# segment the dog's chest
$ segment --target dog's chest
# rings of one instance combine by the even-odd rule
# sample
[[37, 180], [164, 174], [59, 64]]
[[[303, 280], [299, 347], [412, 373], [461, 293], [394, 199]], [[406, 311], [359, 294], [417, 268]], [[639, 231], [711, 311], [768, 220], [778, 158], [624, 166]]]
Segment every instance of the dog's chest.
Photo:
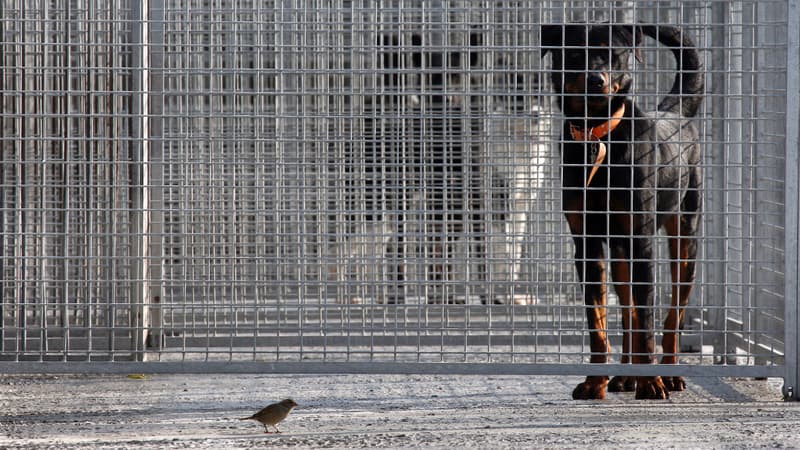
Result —
[[592, 178], [590, 185], [586, 185], [593, 161], [597, 153], [597, 143], [578, 143], [572, 142], [564, 146], [563, 187], [570, 190], [580, 190], [586, 197], [585, 210], [598, 212], [673, 211], [677, 208], [689, 184], [690, 172], [695, 169], [687, 152], [680, 148], [664, 148], [668, 144], [638, 143], [623, 143], [618, 141], [606, 143], [608, 156]]

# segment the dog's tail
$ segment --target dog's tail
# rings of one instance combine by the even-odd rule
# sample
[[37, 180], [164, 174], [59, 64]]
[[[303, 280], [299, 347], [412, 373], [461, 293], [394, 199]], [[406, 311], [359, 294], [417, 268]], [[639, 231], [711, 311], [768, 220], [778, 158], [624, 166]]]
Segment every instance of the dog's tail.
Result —
[[704, 90], [704, 77], [701, 71], [701, 61], [693, 41], [677, 27], [664, 25], [643, 25], [641, 29], [643, 34], [648, 36], [671, 48], [678, 65], [678, 72], [670, 92], [658, 105], [658, 110], [678, 113], [687, 118], [695, 116], [701, 103]]

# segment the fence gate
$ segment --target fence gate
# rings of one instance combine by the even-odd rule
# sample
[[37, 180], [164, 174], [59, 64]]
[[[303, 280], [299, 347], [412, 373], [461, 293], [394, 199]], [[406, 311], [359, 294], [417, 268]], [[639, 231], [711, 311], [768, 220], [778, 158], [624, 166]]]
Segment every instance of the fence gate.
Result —
[[[772, 376], [785, 378], [787, 396], [795, 399], [798, 373], [798, 141], [800, 90], [797, 1], [520, 1], [324, 0], [61, 0], [52, 2], [1, 0], [0, 59], [2, 70], [2, 167], [0, 171], [0, 319], [0, 370], [5, 371], [302, 371]], [[694, 38], [700, 53], [707, 94], [696, 119], [703, 155], [703, 207], [697, 281], [689, 303], [678, 365], [666, 367], [621, 364], [622, 307], [610, 288], [609, 331], [612, 364], [590, 364], [582, 286], [576, 276], [573, 245], [561, 205], [561, 114], [549, 80], [550, 57], [542, 57], [541, 25], [581, 21], [678, 25]], [[654, 41], [644, 41], [640, 48], [644, 61], [633, 64], [634, 100], [650, 111], [670, 89], [676, 68], [672, 54]], [[671, 290], [666, 236], [656, 238], [656, 333], [660, 337]]]

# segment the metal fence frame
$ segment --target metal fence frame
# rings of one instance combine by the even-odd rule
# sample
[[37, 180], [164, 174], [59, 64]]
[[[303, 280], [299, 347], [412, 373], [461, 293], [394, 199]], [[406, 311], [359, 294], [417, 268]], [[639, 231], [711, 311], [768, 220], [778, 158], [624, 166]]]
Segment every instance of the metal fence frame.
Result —
[[[129, 128], [125, 182], [129, 187], [128, 198], [109, 208], [128, 216], [129, 228], [111, 234], [128, 235], [127, 254], [118, 257], [114, 252], [97, 256], [111, 261], [111, 274], [121, 269], [113, 261], [126, 268], [128, 276], [110, 275], [106, 285], [125, 285], [122, 289], [112, 288], [123, 300], [113, 305], [129, 305], [120, 312], [109, 312], [111, 333], [99, 339], [107, 341], [112, 354], [48, 354], [47, 347], [50, 337], [44, 312], [37, 332], [42, 336], [42, 348], [27, 357], [24, 348], [7, 348], [4, 343], [18, 332], [27, 333], [24, 321], [12, 331], [0, 310], [4, 325], [0, 341], [0, 371], [7, 373], [45, 372], [205, 372], [428, 373], [444, 374], [651, 375], [780, 377], [785, 380], [784, 392], [787, 399], [798, 400], [800, 329], [798, 313], [800, 263], [800, 216], [793, 212], [800, 211], [800, 149], [800, 78], [797, 70], [786, 70], [785, 152], [784, 203], [785, 224], [783, 297], [787, 300], [784, 311], [784, 354], [770, 365], [688, 364], [664, 366], [543, 362], [471, 362], [377, 361], [355, 358], [347, 361], [319, 359], [308, 361], [281, 360], [255, 361], [220, 360], [208, 355], [208, 349], [195, 360], [158, 360], [158, 352], [171, 341], [162, 314], [166, 294], [160, 281], [165, 276], [161, 262], [164, 248], [158, 237], [166, 234], [169, 221], [165, 219], [163, 174], [164, 128], [161, 118], [164, 113], [164, 25], [167, 0], [131, 0], [128, 19], [117, 19], [120, 25], [130, 26], [130, 85], [123, 89], [130, 102], [124, 116]], [[11, 306], [20, 303], [33, 310], [39, 307], [35, 302], [25, 303], [26, 283], [40, 283], [26, 272], [16, 273], [16, 279], [3, 275], [2, 304]], [[288, 1], [276, 1], [276, 28], [287, 33], [282, 39], [289, 41], [295, 3]], [[27, 165], [21, 155], [9, 163], [5, 156], [24, 151], [21, 146], [37, 139], [33, 137], [3, 139], [3, 164]], [[786, 68], [800, 68], [800, 37], [795, 33], [788, 33]], [[800, 1], [787, 0], [789, 30], [800, 29]], [[725, 2], [711, 3], [711, 19], [716, 23], [725, 24], [729, 13]], [[26, 19], [4, 19], [0, 35], [5, 36], [9, 26], [26, 26]], [[7, 119], [21, 123], [25, 117], [23, 100], [16, 100], [16, 112]], [[71, 330], [68, 323], [61, 340], [82, 339], [80, 327]], [[28, 244], [47, 250], [49, 244], [45, 231]], [[708, 108], [720, 118], [728, 117], [721, 102]], [[717, 85], [728, 82], [725, 73], [718, 71], [711, 75]], [[33, 30], [47, 36], [49, 26], [57, 26], [60, 21], [43, 20], [44, 30]], [[44, 267], [51, 260], [43, 254], [30, 260]], [[713, 231], [717, 237], [725, 235], [725, 224], [712, 222], [710, 227], [724, 227]], [[715, 164], [711, 170], [722, 170], [713, 179], [725, 179], [725, 165]], [[726, 64], [724, 51], [711, 55], [721, 67]], [[26, 260], [24, 240], [23, 247], [12, 257]], [[15, 211], [19, 203], [8, 206], [3, 198], [2, 210]], [[712, 138], [713, 145], [725, 145], [725, 136]], [[488, 345], [484, 337], [471, 338], [476, 345]], [[25, 181], [15, 181], [24, 199]], [[70, 91], [70, 72], [66, 69], [66, 92]], [[65, 17], [70, 17], [70, 3], [63, 4]], [[130, 318], [126, 324], [119, 323], [116, 314]], [[66, 150], [70, 139], [69, 131], [62, 139]], [[351, 338], [346, 335], [338, 342], [348, 346]], [[65, 207], [63, 215], [82, 213]], [[726, 252], [723, 248], [720, 254], [706, 256], [724, 259]], [[117, 69], [125, 65], [119, 60], [109, 65]], [[74, 110], [67, 94], [65, 110]], [[64, 172], [64, 185], [70, 185], [69, 173]], [[43, 62], [52, 47], [44, 46]], [[725, 285], [719, 284], [720, 295], [725, 295]], [[67, 162], [78, 162], [80, 158], [66, 157]], [[89, 349], [94, 341], [90, 331], [88, 337]], [[736, 354], [725, 347], [720, 354]], [[723, 346], [737, 347], [737, 342], [727, 342]], [[66, 312], [70, 300], [59, 306]], [[41, 121], [58, 113], [51, 110]], [[725, 40], [710, 44], [724, 47]], [[114, 217], [114, 227], [124, 217]], [[1, 9], [15, 9], [4, 2]], [[17, 287], [6, 286], [13, 282], [22, 283]], [[5, 185], [13, 182], [3, 178], [0, 182]], [[716, 127], [715, 132], [723, 133], [724, 127]], [[15, 232], [24, 237], [23, 227]], [[68, 258], [64, 258], [64, 269], [69, 265]], [[272, 342], [282, 342], [280, 334]], [[725, 191], [724, 184], [714, 192]], [[739, 44], [748, 49], [746, 41]], [[43, 14], [47, 17], [46, 1]], [[315, 339], [306, 340], [312, 346]], [[0, 227], [8, 229], [5, 221]]]

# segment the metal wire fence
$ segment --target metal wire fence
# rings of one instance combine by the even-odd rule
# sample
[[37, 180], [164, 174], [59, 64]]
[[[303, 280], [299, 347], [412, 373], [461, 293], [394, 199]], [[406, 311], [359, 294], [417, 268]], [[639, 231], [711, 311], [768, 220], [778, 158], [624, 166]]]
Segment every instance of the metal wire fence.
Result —
[[[661, 368], [620, 366], [623, 309], [612, 295], [609, 325], [615, 363], [599, 369], [590, 364], [581, 287], [575, 275], [574, 249], [561, 204], [561, 118], [540, 43], [540, 25], [575, 21], [678, 24], [698, 43], [708, 90], [697, 120], [703, 150], [704, 206], [697, 283], [687, 310], [683, 352], [674, 373], [797, 377], [796, 261], [797, 155], [797, 41], [789, 36], [795, 1], [495, 2], [425, 1], [70, 0], [51, 2], [1, 1], [2, 129], [0, 284], [0, 364], [9, 370], [59, 369], [57, 362], [87, 362], [108, 371], [126, 361], [144, 361], [151, 370], [256, 370], [267, 362], [273, 370], [538, 372], [543, 373], [655, 372]], [[676, 68], [671, 54], [654, 42], [643, 43], [643, 62], [634, 66], [634, 99], [650, 111], [671, 87]], [[665, 316], [671, 290], [666, 238], [657, 235], [656, 324]]]

